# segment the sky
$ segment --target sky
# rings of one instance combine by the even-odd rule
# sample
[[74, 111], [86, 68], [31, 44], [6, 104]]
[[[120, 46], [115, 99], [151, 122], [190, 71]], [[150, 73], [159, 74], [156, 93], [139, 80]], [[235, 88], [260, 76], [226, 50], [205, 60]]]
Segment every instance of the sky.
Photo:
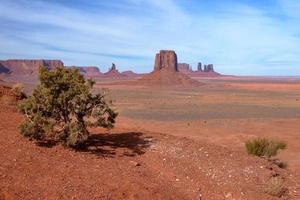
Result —
[[131, 70], [139, 73], [152, 71], [154, 63], [154, 56], [160, 49], [169, 49], [177, 51], [178, 62], [190, 63], [195, 70], [198, 62], [214, 64], [216, 71], [226, 74], [239, 75], [254, 75], [291, 76], [300, 75], [300, 0], [142, 0], [17, 0], [0, 0], [0, 59], [24, 58], [29, 59], [61, 59], [66, 65], [87, 66], [97, 66], [104, 73], [113, 61], [120, 71]]

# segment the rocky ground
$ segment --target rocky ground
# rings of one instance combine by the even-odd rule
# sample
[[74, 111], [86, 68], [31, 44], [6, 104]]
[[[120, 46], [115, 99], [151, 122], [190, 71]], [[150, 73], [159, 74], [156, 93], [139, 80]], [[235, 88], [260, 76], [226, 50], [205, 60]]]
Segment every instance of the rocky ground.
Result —
[[121, 122], [111, 133], [101, 129], [93, 129], [91, 138], [86, 149], [78, 151], [67, 149], [59, 145], [53, 146], [49, 145], [38, 146], [20, 135], [17, 127], [23, 117], [17, 113], [14, 106], [1, 103], [0, 115], [0, 199], [146, 199], [211, 199], [215, 200], [222, 199], [278, 199], [278, 197], [271, 196], [266, 191], [271, 179], [275, 177], [282, 179], [287, 191], [281, 199], [298, 199], [297, 193], [298, 187], [294, 174], [289, 170], [281, 169], [265, 160], [247, 155], [244, 151], [240, 151], [201, 140], [194, 140], [190, 138], [146, 131]]

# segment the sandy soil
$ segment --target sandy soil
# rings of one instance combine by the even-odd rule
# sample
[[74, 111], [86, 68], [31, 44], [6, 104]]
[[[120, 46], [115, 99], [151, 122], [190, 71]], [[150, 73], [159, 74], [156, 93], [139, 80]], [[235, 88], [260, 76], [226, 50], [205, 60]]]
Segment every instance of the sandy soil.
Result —
[[[300, 162], [299, 129], [300, 105], [298, 100], [300, 91], [289, 87], [279, 91], [260, 85], [265, 83], [225, 80], [206, 79], [203, 87], [184, 89], [168, 89], [146, 88], [138, 86], [129, 88], [123, 85], [114, 85], [110, 87], [110, 97], [120, 115], [115, 129], [110, 132], [100, 129], [90, 130], [93, 134], [86, 149], [75, 151], [66, 149], [60, 145], [52, 146], [38, 146], [21, 136], [17, 128], [22, 119], [13, 106], [1, 105], [0, 116], [0, 199], [203, 199], [279, 199], [269, 195], [264, 190], [272, 177], [278, 176], [283, 178], [288, 191], [282, 199], [298, 199]], [[279, 158], [289, 164], [288, 169], [281, 169], [265, 160], [247, 155], [244, 148], [244, 141], [255, 136], [264, 136], [286, 140], [289, 148], [280, 153]], [[245, 84], [255, 87], [240, 87]]]
[[[111, 95], [115, 105], [120, 114], [119, 121], [123, 121], [148, 131], [160, 132], [197, 139], [204, 139], [219, 145], [237, 149], [244, 150], [244, 141], [252, 137], [263, 136], [280, 139], [288, 142], [288, 149], [282, 152], [279, 157], [289, 163], [291, 169], [296, 172], [300, 172], [300, 148], [299, 144], [300, 140], [300, 135], [298, 131], [300, 127], [300, 90], [294, 89], [300, 86], [296, 83], [258, 83], [255, 81], [252, 83], [218, 82], [205, 80], [207, 85], [194, 89], [183, 89], [163, 90], [142, 88], [127, 89], [121, 86], [111, 88]], [[280, 90], [274, 90], [277, 86]]]

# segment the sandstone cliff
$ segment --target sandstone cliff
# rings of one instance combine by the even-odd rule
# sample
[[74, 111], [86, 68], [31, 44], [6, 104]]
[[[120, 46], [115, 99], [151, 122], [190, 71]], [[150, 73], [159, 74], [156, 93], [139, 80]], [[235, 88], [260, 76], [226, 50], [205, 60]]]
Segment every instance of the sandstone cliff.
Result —
[[154, 71], [158, 71], [162, 69], [173, 71], [178, 71], [177, 55], [176, 55], [175, 51], [169, 50], [161, 50], [160, 52], [156, 54], [155, 60]]
[[47, 69], [53, 69], [56, 67], [63, 67], [64, 65], [62, 61], [58, 60], [29, 60], [23, 59], [25, 60], [10, 60], [0, 61], [0, 73], [7, 73], [15, 75], [28, 75], [37, 74], [38, 72], [39, 67], [43, 67], [42, 66], [49, 68]]

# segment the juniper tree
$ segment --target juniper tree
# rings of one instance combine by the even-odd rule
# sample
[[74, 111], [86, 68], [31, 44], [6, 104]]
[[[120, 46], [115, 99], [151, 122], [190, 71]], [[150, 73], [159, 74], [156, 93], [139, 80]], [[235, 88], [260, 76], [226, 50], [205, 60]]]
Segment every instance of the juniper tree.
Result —
[[94, 94], [90, 93], [94, 83], [91, 79], [86, 79], [80, 74], [78, 69], [59, 67], [50, 72], [47, 68], [41, 67], [39, 73], [39, 84], [34, 90], [31, 96], [28, 97], [20, 106], [20, 110], [25, 116], [25, 120], [20, 127], [21, 133], [25, 136], [38, 141], [51, 140], [61, 141], [68, 146], [73, 147], [83, 144], [88, 138], [89, 134], [88, 127], [95, 127], [97, 126], [112, 129], [117, 115], [110, 107], [103, 93]]

